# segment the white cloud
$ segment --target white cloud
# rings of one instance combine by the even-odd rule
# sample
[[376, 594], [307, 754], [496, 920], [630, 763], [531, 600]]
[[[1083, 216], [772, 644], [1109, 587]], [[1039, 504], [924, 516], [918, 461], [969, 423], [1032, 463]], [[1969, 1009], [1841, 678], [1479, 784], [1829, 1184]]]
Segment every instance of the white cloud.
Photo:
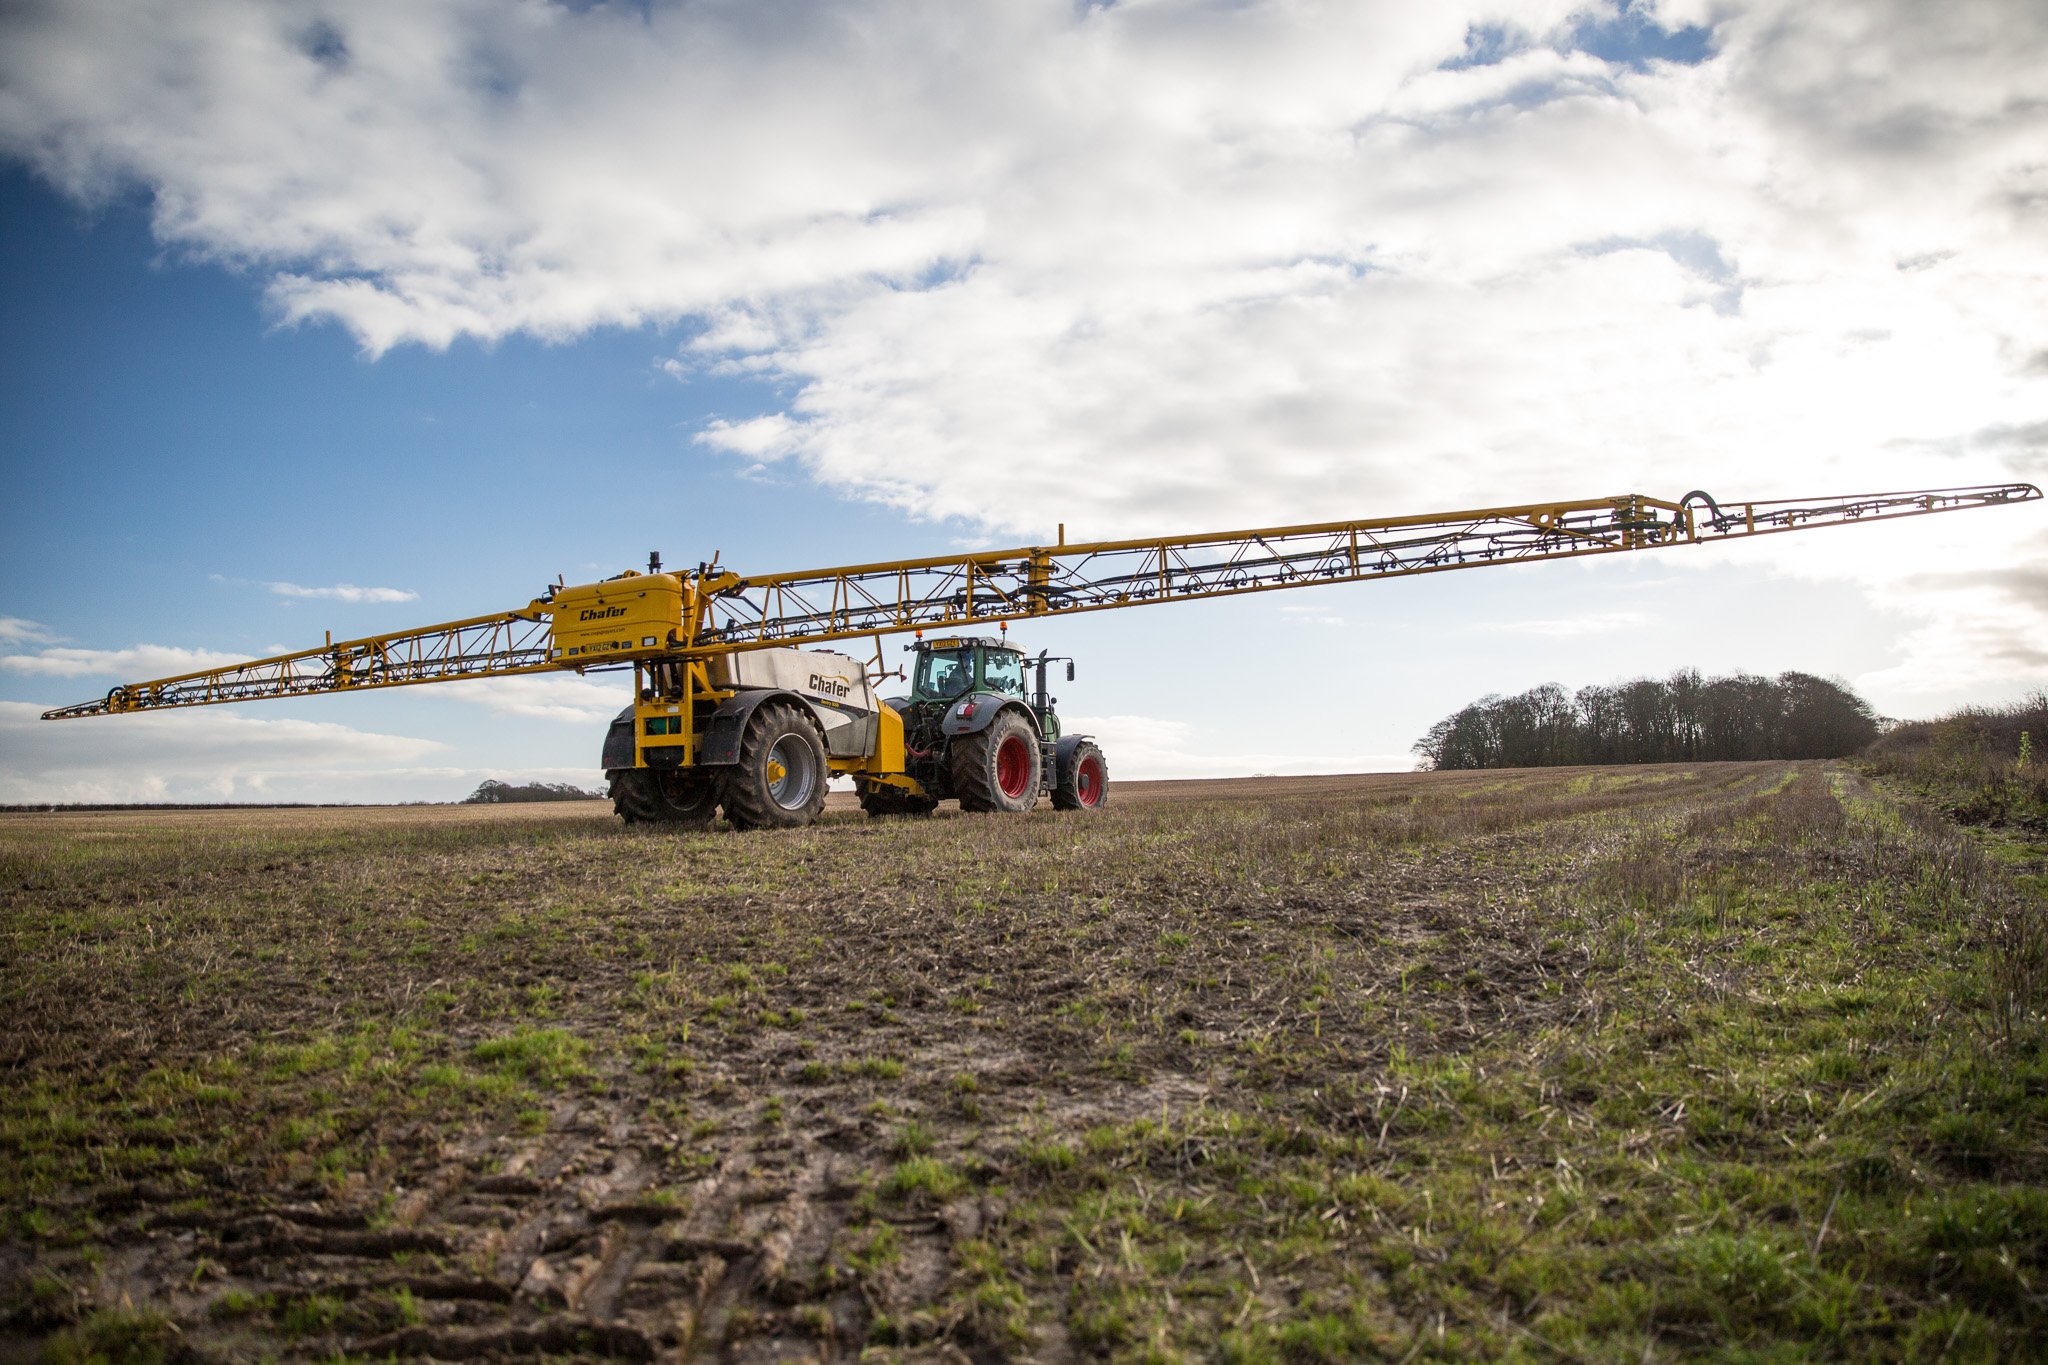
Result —
[[133, 681], [175, 676], [243, 661], [242, 656], [219, 651], [150, 644], [140, 644], [123, 649], [96, 649], [62, 646], [45, 647], [32, 654], [11, 654], [0, 657], [0, 669], [35, 675], [66, 677], [108, 676]]
[[1543, 619], [1486, 622], [1475, 624], [1471, 629], [1484, 633], [1563, 638], [1602, 634], [1641, 628], [1649, 623], [1650, 618], [1643, 612], [1623, 610], [1585, 613], [1577, 616]]
[[2048, 530], [2028, 528], [2030, 533], [2003, 541], [2008, 550], [1985, 567], [1965, 527], [1944, 526], [1930, 553], [1919, 557], [1913, 573], [1880, 579], [1887, 594], [1913, 623], [1900, 634], [1897, 663], [1854, 679], [1857, 687], [1905, 713], [1913, 698], [1951, 693], [1959, 673], [2012, 695], [2048, 684], [2048, 631], [2035, 626], [2048, 618]]
[[[783, 411], [708, 425], [698, 439], [751, 465], [783, 463], [854, 496], [1035, 539], [1063, 519], [1076, 539], [1639, 490], [1746, 497], [2033, 478], [2048, 470], [2048, 176], [2038, 149], [2048, 142], [2048, 8], [2021, 0], [1664, 0], [1632, 14], [1712, 26], [1712, 58], [1698, 65], [1602, 60], [1572, 43], [1575, 21], [1617, 14], [1613, 3], [998, 4], [863, 0], [851, 4], [591, 6], [369, 0], [343, 8], [211, 0], [75, 0], [12, 8], [0, 23], [0, 142], [84, 197], [143, 183], [166, 243], [256, 271], [285, 320], [336, 319], [369, 349], [692, 317], [702, 324], [666, 370], [760, 376], [793, 394]], [[2031, 667], [2026, 641], [2048, 638], [2048, 604], [1998, 585], [1917, 581], [1942, 538], [1910, 534], [1782, 538], [1764, 557], [1792, 572], [1848, 580], [1903, 612], [1900, 676], [1997, 679]], [[2043, 511], [1983, 512], [1938, 563], [1964, 576], [2012, 566]], [[1450, 62], [1490, 32], [1499, 61]]]
[[420, 772], [435, 772], [440, 799], [455, 799], [473, 789], [458, 771], [416, 770], [418, 761], [448, 748], [438, 741], [367, 732], [332, 723], [255, 717], [220, 709], [48, 722], [39, 719], [43, 704], [0, 701], [0, 803], [57, 802], [348, 800], [347, 792], [403, 793]]
[[1061, 717], [1065, 733], [1093, 735], [1110, 763], [1112, 781], [1175, 778], [1329, 774], [1408, 771], [1415, 767], [1414, 755], [1347, 752], [1290, 753], [1265, 751], [1218, 752], [1195, 727], [1185, 722], [1131, 715], [1084, 716], [1070, 715]]
[[48, 643], [57, 638], [39, 623], [22, 618], [0, 617], [0, 644], [27, 645]]
[[273, 581], [264, 585], [274, 594], [290, 598], [335, 600], [352, 603], [396, 603], [416, 600], [420, 594], [414, 591], [384, 587], [361, 587], [346, 583], [329, 586], [308, 587], [288, 582]]
[[608, 722], [632, 700], [631, 675], [621, 673], [605, 679], [563, 674], [534, 674], [500, 678], [467, 680], [457, 687], [428, 689], [428, 695], [484, 707], [496, 714], [585, 723]]

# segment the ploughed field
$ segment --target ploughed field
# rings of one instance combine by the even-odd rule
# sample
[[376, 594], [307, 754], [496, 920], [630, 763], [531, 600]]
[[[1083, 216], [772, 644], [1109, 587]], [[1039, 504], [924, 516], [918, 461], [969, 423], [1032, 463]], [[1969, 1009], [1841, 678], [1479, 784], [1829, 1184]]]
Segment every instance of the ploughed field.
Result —
[[627, 830], [594, 806], [0, 815], [0, 1359], [376, 1358], [879, 1359], [1652, 1359], [1721, 1354], [1999, 1358], [2037, 1353], [2048, 1336], [2048, 1126], [2042, 850], [1977, 841], [1838, 765], [1773, 763], [1122, 785], [1102, 813], [873, 820], [837, 807], [809, 830], [752, 835]]

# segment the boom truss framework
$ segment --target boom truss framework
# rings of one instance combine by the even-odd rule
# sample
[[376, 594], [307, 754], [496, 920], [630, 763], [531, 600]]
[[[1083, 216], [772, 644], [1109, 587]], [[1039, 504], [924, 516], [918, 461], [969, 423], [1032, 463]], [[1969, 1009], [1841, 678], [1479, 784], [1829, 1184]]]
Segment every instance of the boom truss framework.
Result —
[[161, 680], [114, 688], [105, 698], [44, 712], [43, 719], [60, 719], [119, 712], [320, 694], [341, 691], [556, 670], [560, 666], [549, 658], [550, 621], [545, 611], [526, 609], [336, 644]]
[[1579, 501], [1217, 533], [1014, 549], [746, 578], [714, 568], [683, 577], [699, 607], [679, 621], [673, 639], [595, 665], [570, 663], [551, 650], [550, 597], [513, 611], [384, 635], [114, 689], [104, 698], [44, 713], [51, 719], [559, 670], [595, 670], [657, 659], [693, 659], [778, 645], [815, 644], [917, 629], [947, 629], [1134, 606], [1733, 539], [2037, 500], [2041, 490], [2024, 483], [1821, 498], [1718, 504], [1701, 492], [1670, 502], [1635, 494]]
[[832, 640], [918, 628], [941, 629], [1074, 612], [1712, 541], [2032, 500], [2042, 496], [2031, 484], [2007, 485], [1721, 505], [1699, 492], [1673, 503], [1636, 495], [1553, 504], [1160, 538], [1028, 548], [707, 583], [722, 618], [697, 632], [699, 652]]

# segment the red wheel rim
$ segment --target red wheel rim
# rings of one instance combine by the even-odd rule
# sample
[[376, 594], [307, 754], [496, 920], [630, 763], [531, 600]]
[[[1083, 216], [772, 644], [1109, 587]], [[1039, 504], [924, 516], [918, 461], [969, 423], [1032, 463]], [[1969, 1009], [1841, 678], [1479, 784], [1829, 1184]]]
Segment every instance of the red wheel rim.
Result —
[[998, 785], [1006, 797], [1017, 798], [1026, 794], [1030, 781], [1030, 753], [1025, 738], [1014, 734], [1005, 738], [999, 746], [996, 757], [996, 776]]
[[1104, 784], [1103, 764], [1099, 758], [1090, 756], [1083, 759], [1076, 774], [1076, 791], [1080, 804], [1085, 807], [1093, 807], [1099, 805], [1102, 799]]

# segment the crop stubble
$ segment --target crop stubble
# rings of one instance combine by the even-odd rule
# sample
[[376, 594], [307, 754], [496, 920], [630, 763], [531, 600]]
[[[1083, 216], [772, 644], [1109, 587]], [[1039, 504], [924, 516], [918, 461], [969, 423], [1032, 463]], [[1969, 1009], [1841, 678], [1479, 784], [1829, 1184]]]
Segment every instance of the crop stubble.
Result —
[[1101, 814], [872, 821], [842, 807], [811, 831], [752, 836], [624, 831], [593, 807], [0, 816], [6, 968], [0, 1166], [11, 1225], [0, 1261], [14, 1343], [83, 1356], [848, 1358], [865, 1350], [917, 1358], [1659, 1357], [1739, 1346], [1864, 1354], [2011, 1352], [2042, 1330], [2044, 1080], [2036, 981], [2042, 882], [1830, 764], [1736, 764], [1124, 786]]

